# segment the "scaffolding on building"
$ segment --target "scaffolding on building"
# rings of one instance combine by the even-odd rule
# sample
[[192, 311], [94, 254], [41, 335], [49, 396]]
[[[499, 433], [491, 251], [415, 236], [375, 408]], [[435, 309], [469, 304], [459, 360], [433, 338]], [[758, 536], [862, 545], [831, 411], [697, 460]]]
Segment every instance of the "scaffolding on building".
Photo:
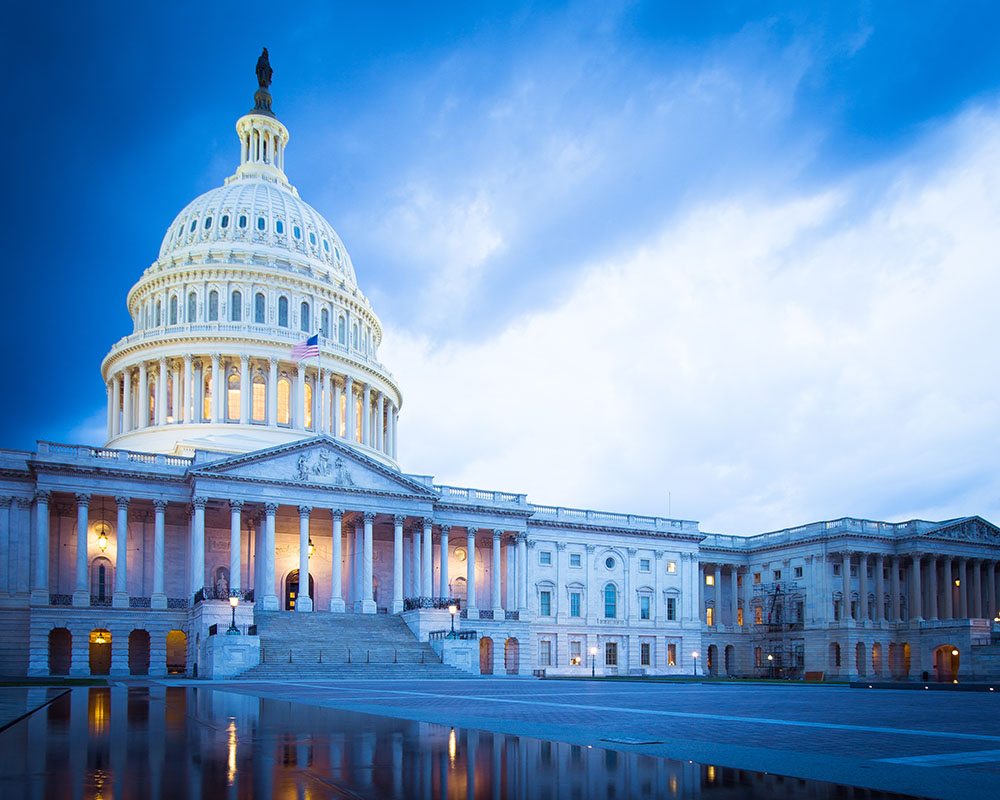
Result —
[[751, 598], [753, 675], [758, 678], [795, 679], [802, 677], [804, 665], [804, 641], [802, 635], [805, 611], [804, 587], [796, 581], [777, 581], [770, 583], [754, 584]]

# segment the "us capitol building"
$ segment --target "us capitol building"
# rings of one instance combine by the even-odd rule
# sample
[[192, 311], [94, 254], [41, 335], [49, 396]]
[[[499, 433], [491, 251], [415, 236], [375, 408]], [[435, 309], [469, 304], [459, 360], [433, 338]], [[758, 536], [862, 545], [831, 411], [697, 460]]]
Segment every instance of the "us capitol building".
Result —
[[[474, 674], [721, 675], [830, 679], [966, 680], [1000, 675], [1000, 645], [990, 642], [999, 608], [1000, 529], [980, 517], [899, 523], [843, 518], [747, 537], [703, 533], [694, 521], [541, 505], [518, 493], [434, 484], [432, 477], [403, 471], [396, 460], [402, 390], [377, 355], [383, 332], [342, 240], [324, 218], [301, 198], [284, 173], [289, 132], [272, 111], [266, 50], [259, 62], [255, 108], [236, 122], [241, 163], [225, 183], [193, 200], [168, 227], [156, 260], [126, 295], [134, 332], [113, 344], [101, 367], [107, 390], [107, 441], [99, 447], [38, 442], [35, 452], [0, 450], [0, 674], [267, 676]], [[317, 348], [303, 355], [293, 349], [318, 333]]]

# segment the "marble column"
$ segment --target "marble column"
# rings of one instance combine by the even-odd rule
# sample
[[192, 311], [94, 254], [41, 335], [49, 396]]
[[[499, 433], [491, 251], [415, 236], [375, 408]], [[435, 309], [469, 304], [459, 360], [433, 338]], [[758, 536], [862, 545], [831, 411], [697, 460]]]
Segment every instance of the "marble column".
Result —
[[451, 597], [450, 589], [449, 560], [449, 536], [451, 525], [441, 524], [440, 549], [440, 596], [447, 599]]
[[842, 575], [842, 609], [841, 620], [844, 621], [852, 619], [851, 606], [851, 581], [850, 570], [852, 554], [849, 550], [842, 553], [842, 565], [841, 569]]
[[527, 610], [527, 533], [519, 533], [517, 537], [518, 573], [518, 584], [517, 588], [518, 600], [518, 612], [526, 614]]
[[958, 577], [959, 583], [958, 590], [958, 611], [957, 616], [960, 620], [968, 618], [968, 589], [967, 566], [967, 560], [963, 558], [959, 560], [959, 573]]
[[423, 597], [421, 582], [421, 536], [420, 527], [415, 524], [412, 529], [411, 535], [412, 553], [412, 584], [414, 596]]
[[909, 616], [910, 621], [920, 622], [923, 618], [923, 602], [921, 572], [921, 555], [915, 552], [912, 556], [910, 596], [912, 597]]
[[191, 583], [190, 594], [194, 595], [205, 586], [205, 507], [207, 503], [207, 497], [196, 496], [192, 499], [194, 512], [191, 533], [191, 551], [192, 555], [191, 566]]
[[306, 428], [305, 378], [306, 366], [300, 363], [293, 371], [295, 375], [295, 394], [291, 419], [291, 424], [293, 428], [302, 429]]
[[933, 620], [938, 620], [938, 592], [937, 569], [937, 559], [932, 556], [929, 561], [928, 578], [929, 578], [928, 599], [928, 619]]
[[167, 394], [168, 380], [167, 359], [162, 356], [158, 361], [158, 376], [156, 390], [155, 416], [154, 417], [156, 425], [162, 425], [166, 424], [167, 410]]
[[476, 589], [476, 573], [475, 564], [476, 542], [476, 536], [478, 532], [477, 528], [467, 527], [467, 600], [468, 618], [470, 621], [478, 619], [478, 611]]
[[129, 432], [134, 426], [133, 411], [132, 388], [132, 380], [131, 369], [127, 367], [122, 371], [123, 381], [123, 389], [121, 433]]
[[275, 503], [265, 503], [265, 519], [263, 563], [264, 567], [262, 577], [263, 582], [262, 609], [266, 611], [275, 611], [280, 608], [275, 586], [275, 547], [276, 515], [279, 505]]
[[1000, 601], [997, 596], [997, 581], [996, 577], [997, 569], [997, 562], [988, 562], [988, 606], [986, 610], [986, 617], [991, 620], [1000, 614]]
[[868, 553], [860, 552], [859, 555], [858, 574], [859, 580], [859, 602], [858, 619], [863, 622], [868, 619], [868, 584], [867, 579], [868, 557]]
[[86, 493], [76, 493], [77, 509], [77, 528], [75, 586], [72, 601], [74, 607], [90, 607], [90, 596], [88, 584], [88, 514], [90, 495]]
[[[722, 624], [722, 606], [721, 565], [717, 562], [714, 566], [713, 577], [713, 596], [715, 609], [713, 621], [717, 627]], [[627, 587], [624, 606], [625, 608], [626, 620], [630, 615], [630, 610], [632, 603], [631, 592]], [[626, 570], [626, 582], [628, 582], [631, 572], [630, 568]], [[629, 565], [631, 564], [631, 548], [630, 550]]]
[[339, 383], [333, 378], [332, 383], [333, 422], [332, 435], [336, 437], [342, 437], [341, 430], [342, 418], [341, 401], [342, 391]]
[[[730, 579], [731, 587], [730, 610], [731, 620], [730, 624], [735, 627], [738, 623], [738, 565], [730, 565]], [[659, 598], [654, 598], [655, 602]], [[660, 575], [657, 571], [657, 577]]]
[[129, 608], [129, 596], [127, 588], [128, 532], [128, 519], [129, 497], [125, 496], [115, 496], [117, 510], [116, 533], [115, 584], [112, 604], [114, 608]]
[[39, 490], [34, 495], [36, 520], [34, 545], [35, 557], [33, 583], [30, 602], [33, 606], [40, 605], [49, 606], [49, 503], [52, 495], [49, 491]]
[[373, 594], [373, 523], [376, 515], [369, 512], [364, 515], [364, 540], [363, 563], [363, 588], [362, 613], [371, 614], [377, 613], [376, 603]]
[[134, 421], [134, 428], [143, 428], [149, 426], [149, 410], [148, 369], [146, 361], [140, 361], [139, 368], [138, 385], [137, 389], [139, 393], [138, 412], [138, 419]]
[[889, 560], [892, 619], [892, 623], [898, 623], [901, 617], [900, 600], [899, 559], [895, 556], [891, 556]]
[[371, 446], [371, 427], [370, 423], [371, 413], [371, 388], [369, 383], [363, 383], [362, 410], [362, 438], [361, 442], [367, 446]]
[[384, 451], [384, 404], [385, 398], [383, 394], [379, 391], [376, 412], [376, 436], [375, 447], [380, 451]]
[[154, 511], [154, 541], [153, 564], [153, 590], [151, 598], [151, 608], [160, 610], [167, 609], [167, 600], [164, 589], [165, 575], [165, 512], [168, 501], [160, 499], [153, 499]]
[[241, 355], [239, 360], [240, 362], [240, 406], [239, 415], [240, 423], [244, 425], [248, 423], [250, 415], [249, 411], [251, 402], [252, 390], [252, 383], [251, 372], [249, 364], [249, 357], [246, 355]]
[[875, 595], [876, 593], [874, 621], [881, 622], [885, 617], [885, 604], [884, 571], [883, 554], [877, 554], [875, 558]]
[[193, 410], [194, 401], [193, 380], [193, 369], [192, 356], [187, 353], [183, 358], [184, 379], [182, 397], [182, 404], [181, 417], [179, 421], [185, 423], [190, 423], [198, 419]]
[[492, 591], [492, 602], [494, 618], [495, 621], [503, 621], [505, 616], [501, 600], [502, 574], [501, 565], [501, 542], [505, 531], [498, 529], [493, 530], [492, 553], [492, 579], [491, 583]]
[[298, 507], [299, 519], [299, 588], [295, 606], [296, 612], [309, 612], [313, 610], [313, 604], [309, 592], [309, 546], [310, 533], [309, 524], [312, 507], [303, 505]]
[[351, 588], [354, 612], [361, 613], [362, 609], [363, 592], [362, 588], [363, 578], [364, 521], [362, 516], [354, 516], [354, 538], [352, 548], [352, 583]]
[[[403, 582], [403, 524], [406, 516], [397, 513], [393, 518], [394, 525], [393, 534], [393, 597], [391, 613], [396, 614], [402, 612], [404, 603]], [[443, 531], [442, 540], [446, 549], [447, 533]]]
[[345, 438], [351, 441], [357, 441], [355, 415], [355, 406], [353, 390], [353, 378], [349, 375], [345, 375], [344, 379], [345, 385], [344, 389], [345, 399]]
[[217, 423], [224, 418], [222, 415], [223, 404], [222, 391], [220, 387], [220, 354], [214, 353], [210, 354], [211, 370], [210, 380], [211, 384], [210, 419], [212, 423]]
[[342, 590], [342, 522], [344, 510], [336, 508], [331, 511], [333, 525], [332, 538], [331, 591], [330, 612], [344, 612], [346, 608]]
[[422, 569], [421, 590], [423, 595], [427, 597], [433, 597], [435, 593], [433, 585], [433, 561], [432, 530], [433, 520], [430, 518], [423, 518], [423, 535], [422, 542], [423, 546], [422, 561], [421, 559]]
[[982, 590], [981, 573], [982, 561], [979, 559], [973, 559], [969, 562], [971, 566], [970, 587], [971, 599], [969, 612], [971, 617], [978, 619], [983, 617], [982, 610]]
[[942, 577], [943, 593], [943, 619], [952, 619], [954, 612], [953, 599], [955, 589], [952, 568], [952, 557], [946, 556], [943, 561]]
[[230, 568], [229, 586], [231, 591], [239, 591], [241, 587], [241, 544], [242, 522], [241, 518], [244, 501], [231, 499], [229, 503], [231, 515], [230, 536]]
[[277, 416], [277, 394], [278, 372], [278, 359], [271, 357], [268, 362], [269, 370], [267, 389], [266, 415], [267, 425], [272, 427], [278, 425]]
[[121, 391], [121, 374], [115, 376], [111, 384], [112, 396], [112, 421], [109, 433], [109, 439], [113, 438], [120, 433]]

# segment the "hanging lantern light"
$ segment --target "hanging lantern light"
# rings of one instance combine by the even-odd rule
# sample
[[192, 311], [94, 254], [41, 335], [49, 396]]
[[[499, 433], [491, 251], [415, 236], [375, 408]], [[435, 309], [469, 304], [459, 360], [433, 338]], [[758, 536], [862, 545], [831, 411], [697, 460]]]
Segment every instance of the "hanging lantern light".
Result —
[[310, 558], [314, 555], [315, 546], [310, 536], [308, 543], [308, 557]]
[[102, 553], [106, 550], [109, 541], [107, 533], [108, 534], [109, 527], [104, 518], [104, 498], [102, 494], [101, 499], [101, 513], [100, 511], [101, 520], [98, 524], [96, 529], [97, 537], [97, 543]]

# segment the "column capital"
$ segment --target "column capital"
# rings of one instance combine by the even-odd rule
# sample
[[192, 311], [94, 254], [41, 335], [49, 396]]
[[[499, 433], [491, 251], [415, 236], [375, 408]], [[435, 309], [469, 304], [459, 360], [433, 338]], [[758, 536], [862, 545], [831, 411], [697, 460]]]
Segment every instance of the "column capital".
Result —
[[275, 516], [279, 506], [277, 503], [265, 503], [264, 507], [266, 516]]
[[591, 544], [587, 544], [585, 547], [588, 554], [592, 554], [594, 553], [596, 549], [596, 545]]
[[0, 508], [10, 508], [13, 502], [14, 498], [8, 495], [0, 496]]
[[393, 514], [393, 521], [395, 525], [402, 525], [405, 521], [407, 515], [399, 514]]
[[506, 531], [499, 529], [493, 529], [493, 539], [501, 539], [505, 535]]
[[38, 502], [48, 504], [51, 497], [51, 492], [44, 490], [40, 491], [36, 491], [32, 496], [27, 497], [19, 496], [15, 496], [14, 501], [20, 508], [25, 509], [29, 508], [33, 502]]
[[76, 493], [75, 498], [78, 506], [82, 506], [85, 507], [89, 506], [91, 495], [88, 493]]
[[331, 517], [334, 519], [343, 519], [344, 514], [344, 510], [340, 508], [332, 508], [330, 511]]
[[231, 511], [242, 511], [244, 504], [243, 500], [234, 499], [230, 499], [229, 504]]
[[556, 547], [557, 551], [561, 551], [565, 550], [567, 546], [566, 542], [564, 542], [560, 541], [556, 543]]
[[129, 506], [131, 497], [119, 495], [115, 497], [116, 504], [119, 510], [127, 510]]
[[208, 498], [203, 496], [196, 496], [192, 498], [192, 504], [195, 509], [204, 509], [208, 502]]
[[433, 526], [433, 518], [431, 517], [424, 517], [422, 520], [424, 526], [427, 527]]
[[155, 511], [162, 513], [167, 509], [168, 501], [163, 499], [155, 499], [152, 501]]
[[467, 527], [466, 529], [467, 537], [474, 538], [478, 533], [478, 528], [472, 527]]
[[452, 526], [451, 524], [440, 524], [440, 530], [443, 535], [449, 535], [451, 530]]
[[[632, 557], [636, 556], [638, 551], [637, 548], [627, 548], [627, 554], [630, 556], [628, 557]], [[718, 564], [715, 565], [718, 569], [721, 566]]]
[[277, 368], [280, 360], [276, 357], [270, 357], [267, 361], [272, 368]]
[[536, 545], [536, 541], [534, 540], [526, 539], [526, 544], [528, 549], [534, 549]]
[[658, 561], [662, 560], [665, 554], [665, 551], [660, 550], [656, 550], [655, 552], [654, 550], [654, 559]]
[[374, 522], [376, 514], [372, 512], [365, 512], [363, 517], [366, 524], [369, 524]]
[[298, 506], [298, 511], [300, 518], [304, 518], [308, 519], [310, 517], [312, 510], [312, 506], [303, 505]]

